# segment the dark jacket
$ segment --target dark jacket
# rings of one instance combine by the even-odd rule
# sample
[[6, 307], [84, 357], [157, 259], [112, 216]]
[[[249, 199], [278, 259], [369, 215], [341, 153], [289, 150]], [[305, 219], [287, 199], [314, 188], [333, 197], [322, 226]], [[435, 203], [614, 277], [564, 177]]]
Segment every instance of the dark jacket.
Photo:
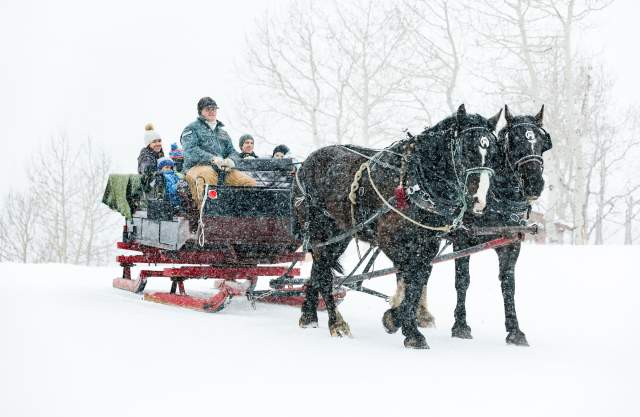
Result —
[[163, 149], [158, 153], [153, 152], [147, 145], [140, 152], [138, 159], [138, 174], [144, 175], [145, 174], [150, 174], [157, 171], [157, 163], [158, 159], [164, 157]]
[[256, 152], [245, 153], [247, 152], [242, 152], [239, 154], [239, 158], [242, 159], [249, 157], [258, 158], [258, 156], [254, 153]]
[[171, 202], [174, 207], [181, 205], [181, 200], [179, 195], [177, 191], [177, 186], [180, 179], [178, 175], [175, 171], [161, 171], [164, 177], [165, 191], [165, 197]]
[[206, 165], [210, 164], [213, 157], [230, 158], [236, 162], [240, 159], [237, 152], [232, 145], [231, 140], [227, 132], [222, 128], [224, 124], [218, 120], [215, 129], [211, 129], [204, 118], [198, 116], [198, 119], [187, 126], [183, 131], [181, 137], [181, 141], [184, 151], [184, 165], [183, 170], [186, 171], [197, 165]]

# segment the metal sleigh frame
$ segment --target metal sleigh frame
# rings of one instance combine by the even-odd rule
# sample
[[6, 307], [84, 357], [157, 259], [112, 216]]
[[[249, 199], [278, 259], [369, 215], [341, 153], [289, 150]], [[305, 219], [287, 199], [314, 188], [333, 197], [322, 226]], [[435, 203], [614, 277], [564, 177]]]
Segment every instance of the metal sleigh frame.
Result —
[[[222, 263], [227, 255], [223, 252], [207, 252], [182, 250], [174, 253], [168, 253], [162, 250], [129, 242], [119, 242], [117, 248], [142, 252], [142, 255], [119, 255], [117, 260], [123, 268], [122, 276], [113, 280], [113, 287], [137, 293], [143, 292], [149, 277], [165, 277], [170, 279], [172, 283], [170, 292], [149, 292], [144, 294], [144, 300], [184, 307], [207, 312], [216, 312], [222, 310], [234, 296], [246, 296], [254, 306], [256, 302], [264, 302], [300, 306], [303, 302], [308, 279], [300, 277], [300, 269], [294, 266], [305, 258], [305, 252], [297, 252], [268, 259], [255, 259], [252, 264], [231, 265]], [[380, 249], [371, 245], [349, 274], [334, 278], [334, 295], [338, 302], [342, 301], [349, 290], [358, 291], [389, 301], [389, 296], [363, 286], [364, 281], [396, 273], [396, 268], [372, 270]], [[501, 237], [462, 250], [444, 254], [442, 252], [432, 260], [432, 265], [471, 255], [486, 250], [509, 245], [522, 241], [526, 233], [534, 234], [538, 232], [538, 226], [534, 224], [527, 226], [514, 226], [475, 228], [468, 231], [473, 235], [478, 236], [488, 235]], [[216, 285], [218, 292], [211, 297], [205, 298], [188, 295], [184, 287], [184, 281], [188, 279], [211, 279], [220, 279]], [[131, 278], [131, 268], [137, 264], [193, 264], [188, 266], [173, 267], [160, 270], [142, 269], [137, 279]], [[268, 276], [277, 277], [269, 282], [270, 290], [254, 290], [259, 276], [264, 277]], [[290, 266], [258, 265], [261, 263], [280, 264], [290, 262]], [[367, 261], [361, 273], [355, 272]], [[319, 308], [324, 308], [324, 304], [321, 300]], [[238, 279], [247, 280], [239, 283]]]

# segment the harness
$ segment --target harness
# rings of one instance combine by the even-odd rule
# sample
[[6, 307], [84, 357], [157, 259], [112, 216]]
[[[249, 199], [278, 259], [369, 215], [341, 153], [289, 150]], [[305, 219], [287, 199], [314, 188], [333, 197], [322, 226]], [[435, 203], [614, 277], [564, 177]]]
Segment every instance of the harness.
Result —
[[[361, 165], [354, 175], [348, 198], [351, 203], [351, 212], [352, 228], [335, 236], [324, 242], [316, 244], [311, 248], [309, 234], [309, 222], [305, 221], [304, 228], [303, 250], [308, 250], [329, 245], [350, 237], [357, 239], [357, 234], [383, 214], [393, 211], [404, 219], [421, 228], [446, 234], [460, 226], [467, 207], [464, 188], [469, 175], [487, 172], [490, 176], [494, 175], [494, 170], [488, 167], [474, 167], [464, 170], [462, 174], [458, 156], [462, 155], [462, 138], [467, 131], [484, 130], [495, 138], [492, 132], [487, 127], [470, 127], [460, 131], [454, 130], [453, 139], [449, 143], [449, 151], [455, 176], [454, 184], [444, 178], [440, 179], [450, 184], [457, 194], [453, 204], [447, 198], [438, 198], [426, 181], [419, 158], [415, 156], [416, 144], [415, 137], [408, 133], [409, 138], [395, 143], [371, 156], [346, 146], [341, 146], [341, 148], [369, 160]], [[366, 170], [369, 182], [376, 195], [383, 205], [363, 221], [357, 224], [356, 215], [358, 194], [363, 195], [364, 188], [359, 185]], [[373, 179], [371, 171], [376, 164], [400, 174], [400, 183], [396, 189], [396, 195], [390, 198], [384, 198]], [[407, 196], [412, 203], [422, 210], [451, 220], [449, 224], [441, 226], [434, 226], [420, 222], [408, 216], [399, 209], [402, 202]], [[296, 183], [302, 195], [295, 200], [296, 207], [306, 200], [312, 205], [322, 209], [325, 216], [333, 218], [327, 211], [319, 206], [311, 194], [307, 193], [302, 184], [296, 171]], [[401, 167], [395, 166], [379, 159], [385, 152], [401, 157]], [[392, 150], [398, 144], [404, 144], [403, 153], [399, 153]], [[411, 185], [405, 185], [408, 175], [411, 179]], [[435, 132], [429, 132], [429, 136], [434, 136]], [[308, 215], [308, 204], [305, 208]]]
[[[505, 135], [503, 150], [505, 154], [505, 158], [513, 179], [515, 179], [521, 190], [523, 186], [522, 180], [517, 172], [522, 165], [531, 162], [540, 164], [541, 168], [544, 169], [544, 160], [542, 156], [532, 153], [520, 158], [513, 163], [510, 158], [509, 135], [513, 129], [519, 126], [530, 126], [544, 133], [545, 139], [549, 138], [549, 134], [544, 128], [533, 123], [522, 122], [510, 126]], [[512, 221], [519, 223], [525, 222], [528, 217], [531, 210], [531, 206], [528, 201], [524, 200], [520, 201], [512, 200], [507, 201], [501, 200], [494, 196], [495, 201], [500, 203], [498, 207], [488, 205], [488, 208], [495, 213], [506, 216]]]

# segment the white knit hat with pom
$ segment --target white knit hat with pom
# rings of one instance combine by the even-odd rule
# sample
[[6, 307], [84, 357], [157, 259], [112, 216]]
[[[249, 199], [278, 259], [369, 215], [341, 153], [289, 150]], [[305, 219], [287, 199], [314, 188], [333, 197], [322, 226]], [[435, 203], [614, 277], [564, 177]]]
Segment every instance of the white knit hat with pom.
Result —
[[144, 137], [145, 145], [148, 146], [152, 142], [155, 140], [161, 139], [160, 135], [154, 130], [154, 127], [152, 123], [147, 123], [145, 126], [145, 132]]

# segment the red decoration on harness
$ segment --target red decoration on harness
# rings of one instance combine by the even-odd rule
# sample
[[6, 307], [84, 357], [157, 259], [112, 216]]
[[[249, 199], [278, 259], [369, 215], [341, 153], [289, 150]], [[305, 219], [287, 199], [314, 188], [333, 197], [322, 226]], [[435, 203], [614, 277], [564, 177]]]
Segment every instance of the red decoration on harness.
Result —
[[408, 207], [407, 198], [406, 192], [404, 187], [402, 185], [398, 185], [395, 189], [394, 194], [395, 194], [396, 204], [396, 208], [401, 209], [399, 210], [405, 209]]
[[210, 189], [212, 190], [208, 190], [208, 197], [211, 199], [217, 199], [218, 197], [218, 193], [216, 189]]

